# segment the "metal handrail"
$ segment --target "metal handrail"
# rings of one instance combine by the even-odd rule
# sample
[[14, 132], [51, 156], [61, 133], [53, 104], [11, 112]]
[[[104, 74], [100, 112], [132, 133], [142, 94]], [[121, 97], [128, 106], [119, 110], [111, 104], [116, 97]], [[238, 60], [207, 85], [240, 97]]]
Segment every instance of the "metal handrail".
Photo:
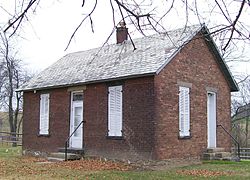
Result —
[[217, 127], [219, 127], [220, 126], [232, 139], [237, 145], [237, 151], [239, 152], [237, 152], [239, 160], [240, 160], [240, 144], [233, 135], [228, 132], [221, 124], [218, 124]]
[[74, 131], [70, 134], [65, 142], [65, 161], [67, 161], [67, 153], [69, 141], [70, 139], [76, 131], [77, 131], [81, 124], [83, 124], [84, 121], [80, 121], [82, 122], [80, 123], [79, 124]]

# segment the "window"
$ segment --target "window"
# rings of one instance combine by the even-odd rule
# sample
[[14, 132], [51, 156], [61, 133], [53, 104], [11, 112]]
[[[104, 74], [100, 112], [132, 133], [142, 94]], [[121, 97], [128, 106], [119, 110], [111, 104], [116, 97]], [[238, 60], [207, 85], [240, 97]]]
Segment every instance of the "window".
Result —
[[41, 94], [40, 97], [40, 117], [39, 134], [42, 135], [48, 135], [49, 133], [49, 94]]
[[73, 101], [83, 101], [83, 92], [73, 92], [72, 102]]
[[180, 85], [179, 90], [179, 136], [181, 137], [185, 137], [190, 136], [190, 98], [189, 91], [190, 89], [186, 87], [181, 87]]
[[122, 86], [111, 86], [109, 87], [108, 102], [108, 136], [119, 137], [123, 136], [122, 135]]

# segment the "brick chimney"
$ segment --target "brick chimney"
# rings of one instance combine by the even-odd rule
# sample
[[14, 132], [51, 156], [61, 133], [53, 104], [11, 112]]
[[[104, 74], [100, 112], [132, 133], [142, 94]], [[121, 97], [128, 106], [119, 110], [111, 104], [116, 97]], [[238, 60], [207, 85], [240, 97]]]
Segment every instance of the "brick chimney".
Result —
[[126, 40], [128, 39], [128, 28], [126, 28], [126, 26], [125, 22], [121, 21], [123, 22], [120, 22], [118, 27], [116, 27], [116, 34], [117, 44], [122, 43]]

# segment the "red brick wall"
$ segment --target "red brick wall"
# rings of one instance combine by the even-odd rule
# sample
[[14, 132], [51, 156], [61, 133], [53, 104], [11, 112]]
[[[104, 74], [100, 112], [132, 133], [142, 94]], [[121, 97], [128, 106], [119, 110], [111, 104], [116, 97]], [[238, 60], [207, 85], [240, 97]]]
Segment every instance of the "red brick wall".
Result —
[[[132, 79], [123, 81], [123, 128], [124, 138], [120, 140], [107, 138], [108, 120], [108, 85], [105, 83], [87, 85], [84, 94], [84, 103], [83, 114], [85, 122], [84, 125], [84, 141], [86, 153], [88, 155], [94, 155], [115, 158], [151, 158], [153, 146], [153, 126], [154, 108], [153, 110], [154, 96], [153, 77], [146, 77], [142, 78]], [[49, 152], [53, 151], [57, 151], [57, 148], [64, 147], [64, 143], [69, 133], [70, 105], [70, 94], [65, 87], [65, 89], [56, 89], [44, 92], [46, 93], [50, 93], [50, 137], [38, 136], [39, 128], [39, 102], [40, 92], [35, 93], [31, 92], [24, 92], [24, 129], [23, 148], [28, 150]]]
[[[203, 39], [200, 38], [192, 41], [177, 54], [174, 58], [155, 78], [155, 105], [156, 109], [155, 113], [156, 117], [155, 134], [156, 143], [155, 150], [155, 158], [162, 159], [173, 158], [198, 157], [207, 147], [207, 92], [206, 88], [215, 88], [217, 91], [217, 124], [221, 124], [226, 127], [227, 131], [231, 129], [230, 118], [230, 90], [228, 85], [213, 56], [210, 52], [206, 43]], [[179, 85], [176, 83], [180, 81], [193, 84], [190, 90], [190, 101], [191, 105], [190, 110], [191, 116], [190, 120], [191, 124], [191, 139], [179, 139], [178, 136], [179, 129], [178, 104], [178, 97]], [[230, 138], [221, 129], [217, 129], [217, 147], [226, 147], [228, 150], [231, 145]]]
[[84, 92], [84, 117], [86, 122], [84, 126], [84, 131], [85, 149], [87, 155], [95, 155], [116, 158], [151, 158], [153, 146], [153, 121], [154, 113], [153, 106], [154, 98], [153, 77], [146, 78], [140, 78], [123, 81], [123, 130], [124, 138], [120, 140], [107, 138], [108, 120], [108, 112], [107, 114], [108, 106], [108, 87], [106, 83], [98, 84], [88, 85], [86, 90]]
[[[29, 150], [46, 152], [57, 151], [57, 148], [63, 147], [66, 139], [69, 133], [69, 120], [70, 116], [69, 112], [70, 108], [70, 93], [65, 89], [53, 89], [55, 90], [43, 91], [37, 91], [36, 93], [30, 92], [24, 92], [24, 112], [23, 131], [24, 135], [23, 136], [23, 150]], [[50, 93], [49, 128], [49, 136], [39, 136], [39, 114], [40, 108], [39, 110], [40, 94], [43, 93]]]

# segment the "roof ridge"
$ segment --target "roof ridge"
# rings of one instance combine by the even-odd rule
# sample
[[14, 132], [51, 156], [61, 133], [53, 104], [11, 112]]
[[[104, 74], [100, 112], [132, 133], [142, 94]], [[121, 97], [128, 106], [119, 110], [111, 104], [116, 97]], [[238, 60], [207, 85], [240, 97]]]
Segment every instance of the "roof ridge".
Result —
[[[205, 26], [204, 22], [203, 24], [198, 24], [187, 26], [184, 28], [180, 28], [174, 29], [167, 31], [156, 33], [152, 34], [139, 37], [133, 39], [133, 41], [141, 40], [145, 38], [152, 38], [156, 37], [157, 39], [157, 35], [159, 38], [159, 35], [166, 35], [166, 34], [182, 30], [182, 29], [194, 27], [200, 27], [199, 32], [201, 28]], [[126, 40], [122, 43], [120, 43], [118, 44], [114, 42], [115, 43], [111, 43], [107, 45], [103, 45], [101, 46], [88, 49], [76, 51], [75, 52], [71, 52], [65, 55], [66, 56], [72, 54], [78, 53], [82, 53], [87, 51], [98, 50], [105, 47], [120, 46], [126, 44], [130, 44], [131, 42], [131, 40]]]
[[[160, 68], [167, 64], [166, 63], [170, 61], [177, 49], [189, 40], [201, 29], [202, 25], [196, 26], [186, 26], [186, 31], [183, 35], [183, 27], [175, 30], [168, 31], [168, 35], [154, 34], [150, 36], [138, 38], [133, 40], [137, 47], [135, 51], [130, 40], [120, 44], [110, 44], [107, 46], [103, 46], [87, 50], [74, 52], [67, 54], [49, 67], [47, 68], [38, 75], [30, 80], [23, 88], [23, 90], [28, 90], [50, 88], [56, 87], [77, 85], [110, 80], [135, 77], [156, 74]], [[151, 38], [156, 37], [158, 38]]]

